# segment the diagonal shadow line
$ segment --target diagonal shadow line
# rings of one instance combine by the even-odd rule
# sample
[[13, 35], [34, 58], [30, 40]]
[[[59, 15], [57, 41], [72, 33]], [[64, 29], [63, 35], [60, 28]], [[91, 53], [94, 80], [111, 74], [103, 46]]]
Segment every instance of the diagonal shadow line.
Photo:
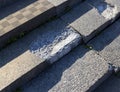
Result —
[[20, 0], [18, 1], [17, 1], [13, 3], [12, 4], [7, 6], [0, 9], [0, 20], [6, 17], [15, 12], [20, 10], [33, 3], [39, 0]]
[[92, 46], [94, 50], [99, 51], [97, 52], [101, 51], [107, 46], [113, 42], [116, 38], [120, 36], [120, 30], [119, 32], [120, 28], [120, 25], [119, 27], [120, 23], [120, 19], [118, 19], [110, 25], [97, 35], [90, 41], [87, 43], [88, 45]]
[[23, 92], [47, 92], [53, 87], [61, 80], [61, 76], [62, 76], [64, 71], [73, 65], [75, 62], [76, 61], [80, 58], [84, 56], [85, 54], [86, 53], [90, 50], [88, 49], [87, 49], [83, 46], [77, 46], [76, 48], [62, 58], [63, 59], [57, 60], [59, 61], [53, 64], [53, 65], [48, 68], [43, 72], [37, 76], [37, 78], [32, 80], [32, 81], [27, 84], [29, 85], [24, 85], [23, 88]]
[[[78, 59], [83, 57], [89, 50], [84, 48], [86, 46], [82, 45], [80, 45], [78, 46], [69, 53], [66, 55], [61, 59], [50, 67], [48, 68], [38, 76], [36, 77], [38, 78], [34, 79], [26, 85], [25, 85], [22, 87], [23, 91], [24, 92], [47, 92], [57, 84], [61, 79], [63, 72], [66, 70], [76, 62], [77, 59], [78, 61]], [[93, 41], [94, 44], [94, 40], [99, 43], [99, 38], [102, 39], [100, 38], [107, 40], [103, 43], [105, 44], [101, 43], [99, 44], [102, 44], [101, 48], [96, 49], [99, 50], [101, 50], [108, 45], [115, 39], [120, 35], [120, 30], [119, 32], [120, 26], [118, 28], [116, 24], [118, 24], [120, 24], [120, 20], [119, 23], [117, 22], [119, 21], [116, 22], [108, 28], [105, 30], [97, 37], [90, 41]], [[118, 31], [112, 31], [114, 30], [113, 26], [115, 26], [115, 24], [117, 28], [116, 30]], [[112, 37], [108, 38], [108, 36], [110, 36]], [[97, 43], [98, 47], [100, 46]], [[109, 29], [113, 28], [112, 29], [112, 30]], [[110, 35], [114, 35], [112, 36]]]
[[[80, 48], [79, 50], [77, 49], [73, 49], [76, 50], [77, 53], [72, 53], [72, 57], [73, 55], [74, 59], [70, 59], [69, 58], [71, 55], [69, 54], [68, 54], [66, 59], [65, 62], [62, 62], [62, 59], [60, 63], [59, 61], [49, 68], [54, 67], [53, 68], [49, 70], [49, 69], [48, 67], [47, 71], [51, 73], [47, 74], [47, 72], [42, 72], [44, 73], [40, 74], [38, 78], [39, 78], [39, 82], [38, 80], [37, 84], [31, 83], [30, 84], [36, 85], [38, 86], [34, 89], [30, 89], [30, 91], [28, 92], [38, 92], [38, 88], [39, 90], [39, 92], [49, 92], [47, 91], [60, 81], [61, 77], [63, 72], [67, 69], [79, 58], [83, 57], [89, 50], [84, 50], [81, 52]], [[14, 44], [16, 43], [10, 44], [12, 45], [11, 47], [8, 46], [6, 49], [8, 49], [8, 52], [1, 51], [2, 53], [2, 55], [0, 55], [1, 56], [0, 58], [3, 58], [3, 61], [5, 61], [4, 63], [0, 64], [0, 68], [1, 67], [12, 60], [24, 53], [25, 51], [29, 50], [29, 46], [31, 43], [36, 37], [37, 36], [38, 36], [42, 35], [40, 31], [41, 31], [43, 30], [37, 31], [39, 30], [32, 32], [24, 38], [27, 40], [22, 39], [18, 41], [20, 41], [19, 44]], [[107, 45], [111, 43], [115, 38], [119, 36], [120, 32], [118, 31], [114, 33], [112, 29], [109, 34], [109, 32], [108, 31], [109, 36], [112, 32], [113, 37], [112, 35], [112, 38], [107, 40], [107, 44], [102, 44], [104, 45], [97, 49], [96, 47], [97, 50], [101, 50]], [[104, 37], [107, 39], [108, 36], [106, 34], [106, 30], [105, 29], [105, 33], [101, 34], [103, 35], [104, 34], [103, 38]], [[53, 69], [53, 70], [57, 70], [52, 72], [53, 71], [50, 71]], [[15, 48], [11, 48], [12, 46], [14, 47]], [[79, 54], [77, 57], [76, 54]], [[57, 65], [59, 65], [60, 64], [59, 68]], [[74, 21], [76, 18], [73, 19], [73, 20]], [[43, 79], [41, 78], [46, 77]], [[84, 11], [83, 15], [85, 13]], [[69, 60], [69, 61], [68, 63], [68, 58]], [[78, 15], [77, 17], [79, 17]], [[32, 39], [31, 37], [32, 35]], [[97, 39], [96, 41], [98, 41]], [[7, 60], [6, 58], [7, 56]], [[88, 10], [89, 12], [89, 9]], [[50, 81], [47, 81], [48, 80]]]
[[[16, 42], [12, 44], [10, 46], [6, 46], [8, 47], [4, 49], [0, 52], [0, 67], [1, 67], [8, 63], [12, 60], [16, 58], [17, 57], [18, 57], [23, 54], [24, 54], [25, 51], [29, 50], [29, 46], [38, 36], [42, 36], [40, 35], [47, 33], [45, 32], [47, 31], [51, 31], [50, 30], [43, 26], [44, 27], [40, 27], [40, 29], [35, 31], [35, 30], [29, 33], [27, 36], [23, 37], [24, 38], [16, 41], [19, 41], [19, 44]], [[92, 7], [88, 7], [85, 11], [81, 11], [80, 16], [78, 13], [77, 17], [80, 17], [81, 16], [91, 9], [92, 9]], [[55, 26], [51, 29], [55, 30], [56, 26]], [[46, 25], [49, 26], [50, 26], [48, 22]], [[65, 27], [66, 26], [69, 24], [65, 23]], [[76, 20], [76, 16], [75, 18], [72, 19], [75, 20]], [[59, 29], [61, 26], [62, 25], [59, 25]], [[32, 1], [32, 0], [28, 0], [31, 1]], [[43, 30], [47, 30], [45, 31]], [[36, 0], [33, 0], [34, 1]]]

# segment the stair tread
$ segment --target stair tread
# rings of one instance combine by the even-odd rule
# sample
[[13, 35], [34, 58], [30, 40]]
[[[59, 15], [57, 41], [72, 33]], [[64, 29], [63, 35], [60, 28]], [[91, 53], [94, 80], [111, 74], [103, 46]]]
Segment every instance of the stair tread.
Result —
[[84, 46], [79, 46], [73, 50], [69, 54], [65, 56], [60, 60], [57, 62], [52, 66], [41, 74], [35, 79], [23, 87], [23, 92], [48, 92], [46, 91], [53, 92], [65, 92], [72, 91], [79, 92], [77, 91], [83, 92], [90, 91], [90, 92], [94, 90], [100, 83], [110, 76], [111, 72], [109, 70], [108, 65], [104, 59], [103, 59], [93, 51], [91, 50], [86, 49]]
[[108, 28], [94, 39], [89, 42], [88, 44], [93, 47], [96, 51], [99, 51], [99, 53], [107, 62], [112, 64], [117, 67], [120, 67], [120, 60], [119, 62], [120, 58], [120, 48], [119, 50], [120, 46], [120, 25], [119, 27], [120, 23], [120, 19], [117, 21]]
[[[92, 5], [93, 3], [94, 2], [90, 2], [88, 1], [90, 0], [86, 1], [79, 6], [79, 5], [76, 7], [71, 11], [67, 13], [63, 16], [60, 18], [62, 19], [67, 23], [69, 23], [71, 27], [72, 27], [77, 31], [83, 36], [83, 40], [86, 42], [87, 42], [92, 38], [98, 33], [101, 31], [114, 21], [117, 17], [118, 15], [119, 17], [119, 11], [120, 13], [119, 6], [120, 4], [117, 5], [115, 4], [113, 5], [116, 5], [117, 8], [117, 11], [115, 12], [113, 12], [115, 7], [114, 7], [110, 10], [112, 14], [113, 13], [114, 13], [113, 15], [108, 17], [110, 14], [107, 10], [102, 11], [102, 13], [101, 15], [99, 12], [96, 7]], [[103, 14], [104, 13], [109, 14], [107, 15]], [[107, 6], [107, 5], [108, 4], [104, 5]], [[101, 6], [101, 3], [100, 4]]]
[[[32, 78], [42, 71], [43, 68], [49, 66], [47, 65], [51, 64], [66, 54], [73, 48], [81, 42], [81, 38], [80, 35], [73, 30], [72, 31], [68, 29], [69, 30], [66, 30], [67, 26], [66, 23], [65, 23], [59, 19], [54, 21], [53, 21], [42, 26], [36, 29], [24, 37], [20, 39], [14, 43], [10, 45], [6, 48], [1, 51], [0, 54], [1, 59], [0, 60], [0, 71], [2, 75], [0, 77], [0, 90], [5, 91], [15, 88], [14, 86], [24, 84], [24, 82]], [[72, 36], [73, 39], [69, 39], [68, 41], [68, 38], [72, 38], [71, 37], [71, 34], [75, 34], [78, 36]], [[39, 55], [42, 53], [45, 54], [47, 56], [45, 59], [43, 55]], [[56, 48], [60, 49], [54, 52], [54, 49], [58, 49]], [[50, 51], [45, 52], [47, 48]], [[61, 45], [61, 47], [59, 46], [56, 45]], [[77, 39], [79, 40], [76, 40]]]
[[[35, 2], [20, 10], [16, 11], [16, 12], [11, 14], [4, 18], [0, 20], [0, 30], [4, 33], [0, 35], [3, 35], [8, 32], [23, 24], [28, 21], [41, 14], [49, 9], [55, 7], [53, 5], [46, 0], [39, 0]], [[7, 10], [5, 10], [1, 13], [5, 13], [3, 12]]]

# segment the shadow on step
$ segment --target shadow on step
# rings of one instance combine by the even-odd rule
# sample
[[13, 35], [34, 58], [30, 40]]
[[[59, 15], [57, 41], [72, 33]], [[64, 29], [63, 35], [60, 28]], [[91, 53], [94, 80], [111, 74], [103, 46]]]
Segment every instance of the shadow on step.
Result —
[[75, 7], [69, 12], [62, 16], [61, 19], [65, 22], [69, 24], [73, 22], [79, 18], [81, 17], [88, 12], [94, 8], [88, 4], [89, 3], [84, 2], [78, 5], [76, 6], [78, 7]]
[[24, 86], [25, 88], [26, 89], [22, 91], [25, 92], [47, 92], [55, 86], [61, 79], [64, 72], [68, 69], [70, 69], [70, 68], [77, 60], [85, 55], [85, 53], [89, 51], [88, 49], [83, 46], [79, 46], [77, 47], [64, 57], [57, 62], [55, 63], [51, 66], [44, 71], [46, 72], [42, 72], [38, 77], [37, 75], [37, 78], [32, 80], [31, 82]]
[[1, 8], [0, 11], [0, 20], [15, 12], [20, 10], [35, 2], [39, 0], [18, 0], [20, 1], [16, 1], [16, 3], [14, 3], [4, 8]]
[[11, 44], [2, 50], [0, 52], [0, 67], [2, 67], [6, 64], [18, 57], [23, 54], [28, 50], [29, 50], [29, 46], [36, 37], [37, 36], [41, 35], [41, 32], [38, 30], [35, 31], [28, 34], [30, 35], [27, 35], [19, 40]]
[[[43, 28], [36, 31], [34, 29], [34, 32], [29, 32], [31, 33], [27, 35], [29, 36], [22, 38], [24, 39], [19, 40], [19, 44], [15, 43], [11, 44], [11, 46], [9, 46], [6, 48], [5, 49], [7, 50], [2, 50], [0, 54], [0, 67], [1, 67], [8, 63], [12, 60], [13, 60], [21, 55], [26, 51], [29, 50], [29, 45], [39, 36], [43, 34], [49, 33], [49, 31], [51, 31], [51, 35], [50, 33], [51, 36], [53, 31], [58, 31], [58, 32], [55, 33], [59, 33], [59, 31], [61, 32], [60, 30], [62, 30], [69, 24], [65, 23], [61, 23], [63, 24], [58, 23], [57, 26], [55, 21], [55, 23], [50, 23], [52, 22], [45, 24], [48, 26], [44, 27], [41, 27]], [[36, 1], [37, 0], [26, 0], [23, 2], [21, 2], [20, 7], [18, 4], [18, 8], [17, 6], [15, 10], [14, 8], [14, 11], [7, 12], [6, 15], [2, 14], [4, 15], [0, 15], [0, 19], [3, 17], [7, 16], [7, 13], [9, 13], [9, 14], [18, 10], [25, 7], [27, 5], [32, 3]], [[78, 15], [77, 13], [74, 17], [75, 18], [71, 18], [72, 20], [73, 21], [74, 21], [79, 17], [86, 13], [87, 12], [91, 9], [93, 8], [91, 7], [86, 7], [86, 9], [82, 11], [82, 9], [79, 10], [81, 10]], [[58, 22], [61, 20], [57, 21]], [[56, 26], [54, 26], [55, 24]], [[62, 26], [63, 25], [65, 26]]]
[[[65, 71], [71, 67], [75, 62], [78, 59], [84, 56], [89, 50], [84, 48], [84, 46], [79, 46], [77, 47], [70, 53], [54, 64], [44, 72], [41, 73], [37, 78], [33, 80], [29, 83], [23, 87], [23, 92], [47, 92], [51, 89], [55, 87], [54, 86], [61, 80], [61, 77]], [[103, 49], [108, 45], [120, 35], [120, 30], [119, 32], [120, 26], [118, 26], [119, 22], [115, 22], [112, 26], [108, 28], [104, 31], [97, 37], [92, 40], [93, 44], [97, 46], [96, 47], [95, 49], [98, 51]], [[101, 39], [103, 40], [100, 40]]]
[[94, 50], [98, 51], [102, 51], [104, 48], [110, 44], [116, 39], [120, 36], [120, 19], [118, 20], [109, 26], [107, 27], [109, 28], [104, 29], [104, 31], [97, 35], [96, 34], [96, 38], [95, 36], [89, 43], [88, 41], [88, 45], [92, 46]]

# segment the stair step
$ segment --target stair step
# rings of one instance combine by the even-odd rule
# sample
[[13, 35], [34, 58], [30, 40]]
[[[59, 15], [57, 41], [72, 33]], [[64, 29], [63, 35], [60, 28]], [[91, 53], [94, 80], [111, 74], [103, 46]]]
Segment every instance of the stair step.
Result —
[[[81, 4], [59, 19], [53, 21], [43, 25], [40, 27], [34, 30], [30, 33], [12, 44], [8, 46], [0, 52], [0, 58], [1, 56], [0, 63], [0, 74], [2, 74], [0, 77], [0, 91], [3, 92], [13, 92], [14, 89], [24, 84], [33, 78], [37, 75], [43, 70], [50, 65], [64, 56], [73, 49], [73, 48], [82, 43], [82, 39], [86, 42], [92, 38], [100, 31], [113, 22], [113, 19], [107, 19], [98, 13], [95, 7], [91, 7], [88, 3], [89, 2], [84, 2], [81, 6]], [[81, 67], [78, 68], [83, 70], [88, 72], [83, 73], [83, 71], [80, 71], [80, 75], [82, 73], [84, 77], [85, 75], [87, 80], [88, 78], [89, 80], [89, 75], [86, 74], [90, 73], [91, 75], [90, 71], [98, 77], [94, 76], [91, 78], [96, 80], [93, 81], [91, 80], [86, 82], [85, 83], [85, 79], [79, 81], [84, 84], [88, 82], [90, 85], [85, 84], [84, 86], [83, 84], [83, 89], [79, 88], [84, 91], [91, 90], [93, 90], [100, 82], [96, 82], [100, 79], [101, 83], [107, 76], [111, 74], [111, 70], [109, 73], [108, 62], [107, 62], [93, 51], [88, 51], [88, 49], [86, 53], [84, 56], [85, 50], [84, 52], [85, 48], [80, 46], [79, 50], [78, 51], [78, 56], [81, 55], [79, 59], [77, 58], [80, 64], [81, 61], [81, 65], [77, 64]], [[20, 27], [20, 30], [18, 31], [19, 27], [12, 31], [13, 33], [11, 33], [11, 31], [6, 34], [8, 35], [1, 36], [1, 42], [6, 40], [6, 39], [10, 38], [10, 35], [14, 33], [16, 35], [17, 33], [23, 32], [22, 28], [27, 30], [28, 32], [28, 29], [34, 29], [30, 27], [32, 27], [37, 24], [39, 21], [36, 17], [35, 19], [37, 20], [31, 22], [31, 20], [26, 23], [23, 23], [28, 26], [26, 26]], [[83, 23], [83, 29], [88, 30], [87, 32], [89, 32], [84, 36], [82, 35], [82, 31], [76, 28], [81, 27], [81, 23]], [[95, 23], [94, 23], [86, 28], [85, 25], [87, 25], [87, 22], [89, 23], [88, 25], [90, 25], [92, 20], [93, 18], [93, 22], [96, 18], [96, 25], [97, 26], [93, 26]], [[56, 7], [51, 4], [52, 10], [50, 8], [50, 13], [55, 11]], [[76, 57], [75, 55], [71, 55], [70, 60], [72, 60], [72, 58]], [[85, 21], [83, 21], [87, 16], [90, 21], [89, 20]], [[90, 60], [90, 66], [89, 68], [87, 61]], [[86, 6], [86, 8], [78, 8], [82, 6]], [[44, 14], [47, 16], [49, 15], [44, 13], [42, 14], [42, 18]], [[77, 22], [77, 20], [82, 20], [82, 22]], [[95, 72], [91, 67], [95, 67], [93, 69], [97, 70]], [[84, 69], [81, 66], [88, 67]], [[69, 61], [69, 59], [67, 56], [66, 60]], [[78, 11], [82, 11], [80, 13], [80, 15]], [[91, 59], [90, 57], [96, 57]], [[72, 61], [76, 62], [78, 61], [74, 60]], [[100, 76], [98, 73], [96, 72], [100, 72]], [[60, 84], [64, 85], [63, 84], [62, 81]], [[38, 1], [37, 1], [33, 3], [40, 2]], [[29, 7], [28, 5], [25, 9]], [[0, 21], [0, 22], [4, 20], [4, 19]], [[102, 65], [104, 66], [100, 66], [100, 64]], [[48, 2], [47, 5], [49, 5]], [[46, 12], [48, 11], [47, 9]], [[75, 22], [75, 27], [74, 25]], [[59, 84], [58, 87], [59, 89]], [[56, 87], [55, 90], [57, 89]], [[50, 89], [53, 90], [55, 89]], [[65, 89], [60, 89], [63, 90]]]
[[[97, 34], [100, 32], [110, 24], [114, 21], [115, 21], [116, 17], [117, 19], [119, 15], [120, 17], [120, 8], [119, 10], [120, 3], [117, 4], [117, 1], [116, 3], [112, 3], [112, 4], [117, 7], [113, 7], [112, 9], [103, 9], [103, 11], [101, 11], [101, 14], [97, 7], [99, 3], [102, 8], [102, 4], [100, 2], [98, 3], [94, 3], [97, 1], [92, 0], [91, 1], [91, 2], [88, 0], [86, 1], [79, 6], [78, 6], [71, 11], [67, 13], [63, 16], [60, 18], [62, 19], [77, 31], [83, 36], [83, 38], [84, 42], [88, 42], [91, 39]], [[107, 4], [111, 2], [107, 2], [105, 6], [109, 5], [110, 4]], [[103, 2], [101, 0], [97, 0], [99, 1]], [[117, 0], [113, 0], [113, 2], [115, 1]], [[92, 2], [93, 1], [95, 2]]]
[[[51, 3], [46, 0], [38, 0], [33, 3], [9, 15], [4, 18], [3, 17], [0, 21], [0, 31], [1, 29], [0, 36], [0, 44], [1, 42], [0, 47], [1, 47], [8, 42], [9, 39], [18, 35], [27, 31], [29, 31], [35, 28], [39, 25], [47, 20], [51, 17], [55, 15], [55, 8]], [[4, 10], [5, 11], [11, 12], [7, 10], [7, 8], [5, 9], [4, 9], [0, 12], [4, 14]], [[16, 6], [18, 5], [16, 4], [14, 7], [15, 9], [15, 6], [18, 7], [21, 5]], [[9, 8], [11, 7], [7, 7]]]
[[[24, 2], [22, 1], [18, 1], [18, 2], [11, 5], [5, 8], [1, 9], [0, 10], [1, 13], [0, 18], [0, 48], [4, 47], [6, 45], [10, 42], [10, 40], [20, 36], [20, 35], [25, 33], [31, 30], [32, 30], [42, 24], [59, 14], [62, 14], [60, 13], [65, 11], [65, 9], [69, 6], [70, 8], [71, 6], [79, 2], [76, 2], [72, 0], [66, 0], [67, 4], [64, 5], [65, 1], [63, 0], [60, 4], [60, 0], [59, 1], [50, 0], [52, 1], [46, 0], [30, 0], [26, 1], [26, 0]], [[54, 5], [53, 2], [57, 2], [57, 5]], [[56, 10], [59, 8], [60, 12]], [[80, 2], [82, 0], [78, 1]]]
[[120, 25], [119, 27], [120, 23], [120, 19], [117, 21], [108, 28], [98, 36], [87, 44], [91, 46], [97, 51], [99, 51], [99, 54], [109, 63], [117, 68], [120, 67]]
[[60, 20], [56, 20], [54, 21], [49, 23], [37, 29], [32, 32], [11, 45], [4, 49], [0, 52], [0, 74], [1, 74], [0, 79], [0, 92], [10, 92], [14, 90], [18, 87], [20, 86], [31, 79], [44, 69], [44, 68], [53, 63], [60, 58], [66, 54], [72, 49], [76, 46], [81, 43], [81, 36], [75, 31], [71, 28], [68, 28], [68, 27], [65, 23]]
[[[120, 25], [119, 27], [120, 23], [120, 19], [116, 21], [116, 22], [106, 29], [100, 34], [88, 43], [88, 45], [92, 47], [100, 56], [106, 60], [106, 62], [110, 64], [113, 68], [116, 74], [116, 78], [117, 76], [119, 79], [120, 63]], [[111, 92], [118, 92], [115, 90], [119, 90], [117, 89], [117, 85], [120, 83], [117, 81], [115, 82], [113, 78], [113, 81], [108, 82], [108, 81], [102, 84], [99, 88], [94, 91], [95, 92], [108, 92], [108, 89]]]
[[[119, 51], [120, 45], [120, 19], [119, 19], [107, 28], [100, 34], [89, 42], [87, 45], [92, 47], [94, 49], [90, 50], [83, 45], [77, 47], [73, 50], [67, 55], [62, 58], [52, 66], [41, 74], [35, 79], [31, 81], [31, 82], [24, 86], [23, 91], [24, 92], [48, 92], [46, 91], [53, 92], [67, 92], [72, 91], [79, 92], [91, 92], [95, 89], [109, 77], [110, 77], [114, 68], [120, 67], [119, 57], [120, 55], [120, 49]], [[106, 88], [102, 86], [104, 89]]]
[[105, 60], [98, 55], [92, 50], [90, 50], [81, 45], [82, 46], [79, 46], [73, 50], [69, 54], [65, 56], [48, 69], [46, 70], [42, 73], [35, 79], [33, 80], [22, 88], [22, 91], [25, 92], [61, 92], [91, 92], [97, 87], [106, 79], [111, 75], [112, 71], [110, 71], [108, 66], [109, 66]]

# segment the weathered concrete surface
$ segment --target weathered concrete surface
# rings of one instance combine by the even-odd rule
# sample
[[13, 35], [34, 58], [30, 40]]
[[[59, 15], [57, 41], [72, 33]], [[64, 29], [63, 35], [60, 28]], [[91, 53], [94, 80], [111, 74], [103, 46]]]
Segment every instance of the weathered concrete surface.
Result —
[[104, 17], [99, 14], [97, 10], [86, 2], [82, 3], [81, 5], [79, 5], [68, 13], [63, 16], [62, 19], [68, 23], [75, 29], [83, 36], [83, 40], [86, 42], [90, 40], [92, 38], [98, 33], [102, 30], [107, 26], [108, 26], [110, 22], [109, 23], [109, 19], [105, 19]]
[[[0, 52], [0, 75], [1, 73], [0, 80], [0, 92], [14, 92], [12, 91], [16, 89], [15, 88], [20, 86], [33, 78], [38, 74], [51, 63], [56, 60], [60, 58], [64, 55], [68, 53], [70, 50], [81, 42], [81, 38], [79, 34], [73, 30], [69, 28], [68, 29], [64, 29], [68, 26], [65, 23], [58, 19], [52, 22], [48, 23], [41, 27], [35, 30], [23, 38], [12, 44]], [[37, 51], [41, 50], [41, 47], [43, 52], [47, 50], [53, 51], [47, 54], [53, 55], [52, 56], [52, 58], [48, 59], [48, 57], [46, 58], [41, 58], [39, 53], [37, 57], [37, 54], [31, 51], [39, 50]], [[56, 59], [54, 55], [58, 56], [57, 59]], [[50, 54], [53, 53], [54, 51], [54, 54]], [[50, 48], [47, 48], [48, 47]]]
[[105, 61], [106, 59], [108, 63], [112, 63], [113, 65], [118, 66], [120, 67], [120, 20], [119, 20], [106, 29], [105, 30], [105, 31], [100, 34], [100, 35], [96, 37], [92, 40], [88, 44], [94, 48], [92, 49], [95, 49], [103, 58], [104, 56]]
[[111, 74], [109, 70], [108, 65], [102, 58], [93, 51], [90, 51], [83, 46], [79, 46], [73, 50], [67, 55], [57, 62], [52, 66], [41, 74], [37, 78], [32, 81], [27, 85], [26, 84], [22, 92], [82, 92], [91, 91], [95, 88]]
[[[81, 38], [80, 34], [75, 31], [71, 28], [67, 28], [65, 23], [60, 20], [55, 20], [57, 21], [51, 22], [50, 21], [49, 26], [44, 26], [46, 27], [45, 32], [47, 33], [41, 34], [43, 35], [37, 37], [37, 39], [33, 42], [32, 43], [30, 47], [30, 51], [37, 56], [39, 56], [41, 58], [46, 60], [50, 63], [52, 63], [56, 61], [66, 54], [72, 49], [77, 46], [77, 45], [81, 43]], [[46, 32], [46, 30], [49, 30], [49, 32]]]
[[120, 78], [114, 77], [116, 76], [112, 76], [103, 83], [94, 91], [92, 92], [120, 92]]
[[[44, 70], [44, 66], [45, 68], [47, 64], [45, 64], [44, 60], [43, 60], [38, 57], [37, 57], [29, 52], [30, 51], [26, 51], [26, 52], [18, 57], [17, 57], [13, 60], [8, 63], [4, 66], [0, 68], [0, 92], [13, 92], [11, 91], [15, 90], [15, 88], [20, 86], [26, 82], [23, 81], [27, 81], [34, 77], [36, 74], [37, 72], [38, 74], [43, 68]], [[37, 71], [35, 71], [33, 70], [36, 69]], [[40, 71], [38, 72], [38, 69]], [[36, 68], [37, 66], [37, 69]]]
[[96, 8], [96, 9], [100, 14], [101, 15], [107, 19], [111, 19], [113, 23], [113, 21], [120, 15], [120, 4], [119, 0], [96, 0], [98, 1], [94, 0], [87, 0], [87, 2], [91, 5]]

